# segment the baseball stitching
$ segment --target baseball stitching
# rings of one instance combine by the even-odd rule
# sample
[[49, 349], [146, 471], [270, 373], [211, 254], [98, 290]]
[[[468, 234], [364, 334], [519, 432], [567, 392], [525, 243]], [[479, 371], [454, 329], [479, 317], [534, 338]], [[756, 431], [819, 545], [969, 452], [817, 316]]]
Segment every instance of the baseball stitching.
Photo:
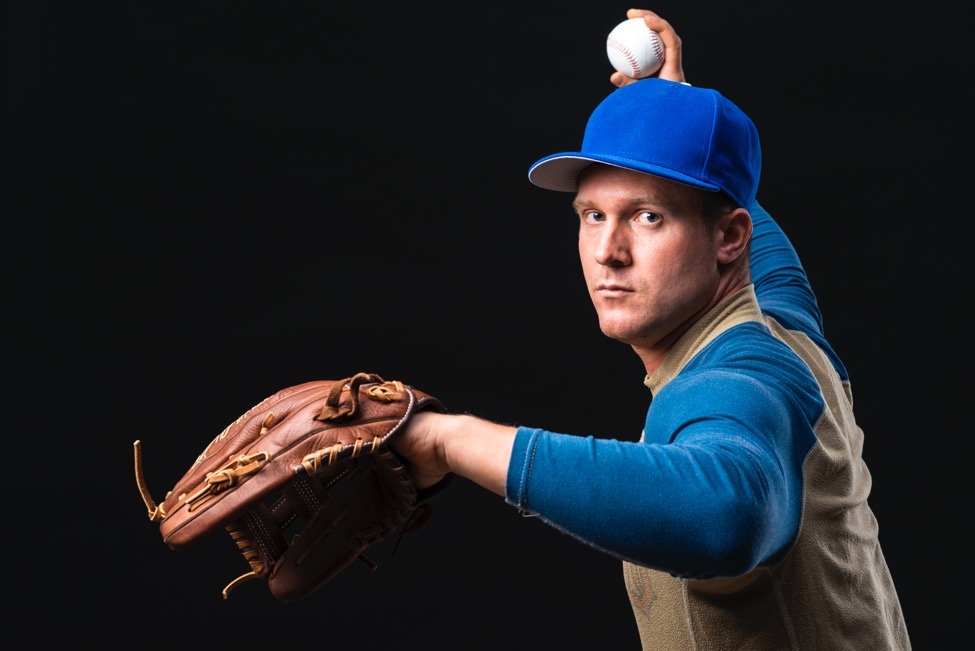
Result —
[[[635, 56], [624, 44], [611, 36], [608, 40], [609, 45], [615, 49], [624, 56], [630, 68], [631, 72], [630, 76], [636, 78], [640, 73], [639, 66]], [[660, 39], [656, 35], [653, 31], [647, 28], [651, 38], [652, 47], [659, 62], [663, 60], [663, 51]]]

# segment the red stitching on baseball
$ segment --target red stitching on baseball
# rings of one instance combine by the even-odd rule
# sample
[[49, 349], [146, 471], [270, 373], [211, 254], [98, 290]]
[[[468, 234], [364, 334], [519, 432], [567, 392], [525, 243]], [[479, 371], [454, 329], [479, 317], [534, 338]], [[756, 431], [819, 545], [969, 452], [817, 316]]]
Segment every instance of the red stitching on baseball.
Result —
[[652, 46], [659, 62], [663, 60], [663, 50], [661, 42], [659, 36], [652, 30], [648, 26], [648, 31], [651, 38]]
[[639, 73], [638, 65], [635, 57], [630, 50], [629, 50], [620, 42], [614, 38], [609, 38], [608, 43], [618, 51], [626, 58], [631, 70], [631, 77], [636, 77]]

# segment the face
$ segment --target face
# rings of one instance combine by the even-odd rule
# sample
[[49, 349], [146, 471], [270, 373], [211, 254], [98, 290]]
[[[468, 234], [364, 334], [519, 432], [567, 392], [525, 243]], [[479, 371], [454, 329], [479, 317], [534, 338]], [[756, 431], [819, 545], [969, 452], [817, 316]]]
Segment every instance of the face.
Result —
[[573, 206], [580, 219], [579, 250], [584, 276], [604, 334], [634, 347], [639, 352], [669, 347], [694, 321], [718, 302], [722, 286], [717, 239], [705, 228], [698, 192], [686, 186], [649, 175], [609, 166], [594, 165], [583, 172]]

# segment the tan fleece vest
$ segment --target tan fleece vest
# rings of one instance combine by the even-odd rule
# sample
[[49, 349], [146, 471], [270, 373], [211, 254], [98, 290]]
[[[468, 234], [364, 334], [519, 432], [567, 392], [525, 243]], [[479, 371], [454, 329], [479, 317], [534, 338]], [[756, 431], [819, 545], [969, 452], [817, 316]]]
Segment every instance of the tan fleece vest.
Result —
[[716, 307], [681, 338], [658, 371], [644, 382], [654, 393], [675, 377], [691, 358], [720, 333], [748, 320], [764, 323], [808, 364], [819, 384], [827, 407], [816, 425], [817, 441], [805, 460], [803, 508], [799, 532], [790, 549], [775, 565], [759, 567], [744, 576], [704, 580], [686, 579], [623, 562], [624, 577], [644, 650], [678, 651], [806, 650], [855, 651], [909, 650], [911, 646], [896, 591], [878, 541], [878, 524], [867, 502], [872, 480], [861, 456], [864, 435], [854, 419], [851, 387], [840, 379], [821, 350], [802, 333], [787, 330], [761, 313], [751, 285]]

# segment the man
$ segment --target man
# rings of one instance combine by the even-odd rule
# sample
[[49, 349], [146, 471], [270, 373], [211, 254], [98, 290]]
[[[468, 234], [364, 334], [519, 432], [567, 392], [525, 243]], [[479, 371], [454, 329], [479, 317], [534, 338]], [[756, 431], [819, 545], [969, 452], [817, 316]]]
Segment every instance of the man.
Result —
[[910, 649], [910, 643], [898, 598], [878, 540], [878, 525], [867, 502], [872, 480], [861, 456], [863, 437], [854, 417], [847, 370], [824, 338], [819, 309], [800, 262], [786, 236], [756, 201], [761, 164], [758, 134], [751, 120], [719, 93], [684, 83], [680, 39], [667, 22], [649, 11], [630, 10], [662, 35], [666, 62], [657, 77], [636, 81], [615, 73], [610, 81], [618, 87], [590, 115], [581, 150], [547, 156], [530, 167], [529, 180], [542, 188], [572, 193], [579, 220], [579, 250], [584, 276], [604, 334], [629, 345], [644, 363], [651, 400], [640, 442], [596, 439], [497, 424], [469, 415], [419, 413], [395, 444], [420, 486], [430, 486], [451, 473], [466, 477], [586, 544], [622, 559], [625, 579], [644, 649]]

